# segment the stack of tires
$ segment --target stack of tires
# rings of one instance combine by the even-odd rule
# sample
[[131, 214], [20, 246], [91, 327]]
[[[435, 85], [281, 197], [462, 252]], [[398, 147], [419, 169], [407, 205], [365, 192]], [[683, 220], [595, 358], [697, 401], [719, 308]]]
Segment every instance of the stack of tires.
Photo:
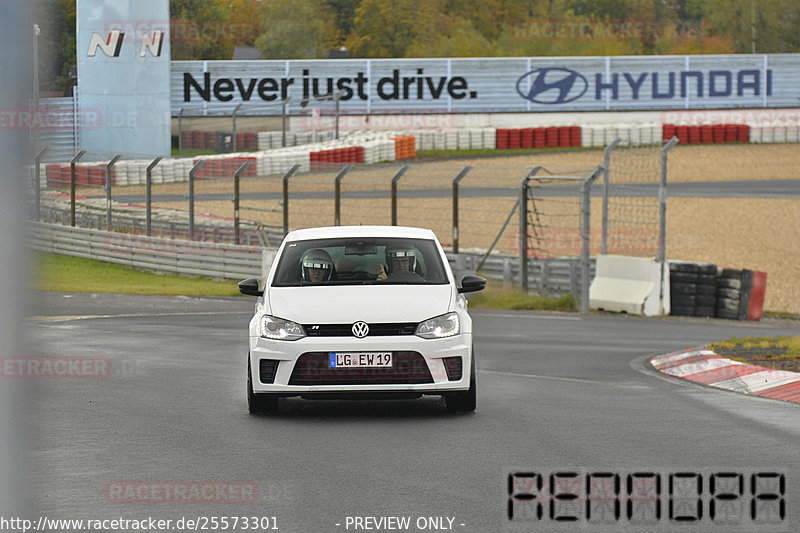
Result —
[[750, 295], [749, 290], [752, 284], [752, 271], [746, 270], [724, 269], [717, 280], [717, 291], [716, 316], [720, 318], [744, 320], [747, 320]]
[[670, 266], [670, 283], [671, 315], [681, 316], [713, 317], [718, 303], [717, 290], [717, 266], [712, 264], [672, 262]]

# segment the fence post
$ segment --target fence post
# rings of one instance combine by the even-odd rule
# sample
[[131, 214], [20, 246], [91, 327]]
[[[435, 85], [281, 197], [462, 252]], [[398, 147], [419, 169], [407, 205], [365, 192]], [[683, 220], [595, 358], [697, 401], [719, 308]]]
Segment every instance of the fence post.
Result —
[[106, 227], [107, 231], [112, 231], [111, 227], [112, 221], [112, 204], [111, 193], [112, 189], [111, 178], [111, 173], [114, 165], [121, 156], [121, 154], [116, 154], [106, 166], [106, 178], [105, 182], [106, 196]]
[[76, 164], [86, 152], [85, 150], [80, 150], [70, 162], [70, 221], [73, 228], [76, 224], [76, 207], [75, 203], [76, 191]]
[[246, 160], [234, 174], [234, 244], [240, 244], [240, 220], [239, 216], [240, 188], [240, 177], [245, 170], [250, 166], [252, 162], [251, 160]]
[[184, 112], [185, 108], [181, 108], [179, 112], [178, 120], [179, 142], [179, 149], [178, 158], [182, 157], [182, 119]]
[[540, 166], [535, 166], [523, 179], [521, 183], [519, 201], [520, 263], [520, 288], [523, 293], [527, 293], [528, 289], [528, 271], [527, 267], [528, 259], [528, 206], [527, 202], [529, 190], [529, 181], [543, 168]]
[[618, 137], [609, 145], [604, 150], [604, 161], [603, 165], [604, 171], [602, 213], [602, 225], [601, 248], [601, 253], [606, 255], [607, 251], [608, 212], [609, 182], [610, 156], [612, 151], [623, 141]]
[[400, 179], [410, 167], [409, 165], [404, 165], [396, 175], [392, 178], [391, 185], [391, 226], [397, 226], [397, 183]]
[[207, 160], [199, 160], [192, 169], [189, 174], [189, 240], [194, 240], [194, 187], [195, 175], [199, 169], [203, 167]]
[[287, 113], [287, 105], [289, 101], [289, 98], [282, 100], [282, 147], [286, 147]]
[[661, 277], [659, 281], [660, 309], [662, 313], [665, 311], [664, 304], [664, 289], [665, 267], [666, 260], [665, 255], [666, 223], [667, 161], [668, 152], [678, 144], [678, 138], [673, 136], [661, 150], [661, 171], [659, 191], [660, 228], [659, 243], [659, 247], [657, 259], [660, 263]]
[[459, 187], [459, 183], [473, 167], [467, 165], [454, 179], [452, 184], [453, 192], [453, 211], [452, 215], [453, 221], [453, 252], [458, 255], [459, 251]]
[[339, 140], [339, 127], [340, 105], [340, 98], [342, 93], [341, 91], [334, 94], [335, 104], [335, 139]]
[[237, 130], [236, 125], [237, 113], [243, 104], [244, 103], [239, 103], [234, 109], [232, 113], [232, 145], [231, 143], [233, 153], [237, 152], [236, 134]]
[[41, 187], [41, 176], [40, 174], [41, 160], [45, 153], [49, 150], [49, 146], [44, 145], [35, 158], [35, 163], [34, 176], [35, 182], [34, 186], [35, 196], [35, 220], [40, 222], [40, 209]]
[[288, 181], [296, 171], [300, 168], [300, 164], [296, 164], [283, 176], [283, 225], [284, 235], [288, 234], [289, 230], [289, 214]]
[[338, 227], [341, 223], [340, 216], [340, 207], [341, 185], [341, 181], [346, 174], [353, 168], [353, 164], [348, 164], [341, 170], [335, 178], [335, 191], [334, 189], [335, 197], [335, 216], [334, 225]]
[[597, 166], [591, 175], [581, 183], [580, 189], [581, 197], [581, 289], [580, 307], [582, 314], [588, 314], [590, 310], [589, 288], [590, 286], [590, 242], [591, 236], [590, 232], [591, 216], [591, 186], [598, 177], [606, 171], [603, 167]]
[[151, 220], [152, 216], [151, 207], [151, 199], [152, 169], [161, 161], [162, 157], [160, 156], [154, 159], [146, 169], [146, 235], [151, 237]]

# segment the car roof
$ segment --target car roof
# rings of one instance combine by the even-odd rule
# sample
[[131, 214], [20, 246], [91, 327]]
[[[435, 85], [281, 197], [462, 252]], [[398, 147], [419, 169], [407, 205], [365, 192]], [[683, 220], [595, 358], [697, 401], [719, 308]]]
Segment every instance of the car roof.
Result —
[[296, 241], [325, 238], [368, 237], [384, 237], [430, 239], [436, 240], [435, 234], [429, 229], [398, 226], [333, 226], [331, 227], [322, 227], [302, 229], [290, 231], [285, 237], [285, 241]]

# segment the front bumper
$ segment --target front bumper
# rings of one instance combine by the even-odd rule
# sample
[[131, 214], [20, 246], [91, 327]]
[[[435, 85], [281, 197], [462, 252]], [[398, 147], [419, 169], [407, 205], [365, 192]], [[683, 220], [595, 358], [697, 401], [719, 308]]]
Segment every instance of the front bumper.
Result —
[[[420, 394], [438, 394], [469, 389], [472, 339], [469, 332], [443, 339], [424, 339], [414, 336], [369, 337], [362, 339], [335, 337], [308, 337], [295, 341], [275, 341], [257, 337], [250, 337], [250, 365], [252, 373], [253, 392], [280, 394], [286, 396], [319, 394], [372, 392], [377, 393], [405, 392]], [[317, 384], [289, 384], [298, 382], [297, 373], [293, 381], [292, 376], [299, 358], [304, 354], [325, 353], [330, 352], [393, 352], [396, 362], [402, 362], [398, 355], [416, 353], [421, 356], [420, 364], [425, 366], [430, 378], [421, 383], [413, 379], [403, 382], [386, 383], [381, 372], [363, 372], [366, 376], [375, 375], [374, 383], [367, 377], [357, 383]], [[261, 383], [259, 369], [261, 359], [278, 361], [273, 383]], [[449, 380], [443, 358], [461, 357], [461, 379]], [[336, 369], [324, 369], [327, 376]]]

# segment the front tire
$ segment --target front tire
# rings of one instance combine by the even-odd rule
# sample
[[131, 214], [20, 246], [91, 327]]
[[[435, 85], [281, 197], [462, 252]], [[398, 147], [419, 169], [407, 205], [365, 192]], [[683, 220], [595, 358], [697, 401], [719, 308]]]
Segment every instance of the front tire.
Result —
[[277, 412], [278, 408], [278, 397], [270, 394], [254, 394], [252, 384], [252, 376], [250, 360], [250, 354], [247, 355], [247, 378], [246, 382], [247, 392], [246, 390], [247, 398], [248, 410], [250, 414], [264, 414]]
[[475, 355], [473, 350], [470, 369], [470, 386], [467, 391], [463, 391], [448, 393], [444, 395], [446, 409], [449, 413], [472, 412], [476, 411], [476, 402], [477, 398], [476, 389]]

